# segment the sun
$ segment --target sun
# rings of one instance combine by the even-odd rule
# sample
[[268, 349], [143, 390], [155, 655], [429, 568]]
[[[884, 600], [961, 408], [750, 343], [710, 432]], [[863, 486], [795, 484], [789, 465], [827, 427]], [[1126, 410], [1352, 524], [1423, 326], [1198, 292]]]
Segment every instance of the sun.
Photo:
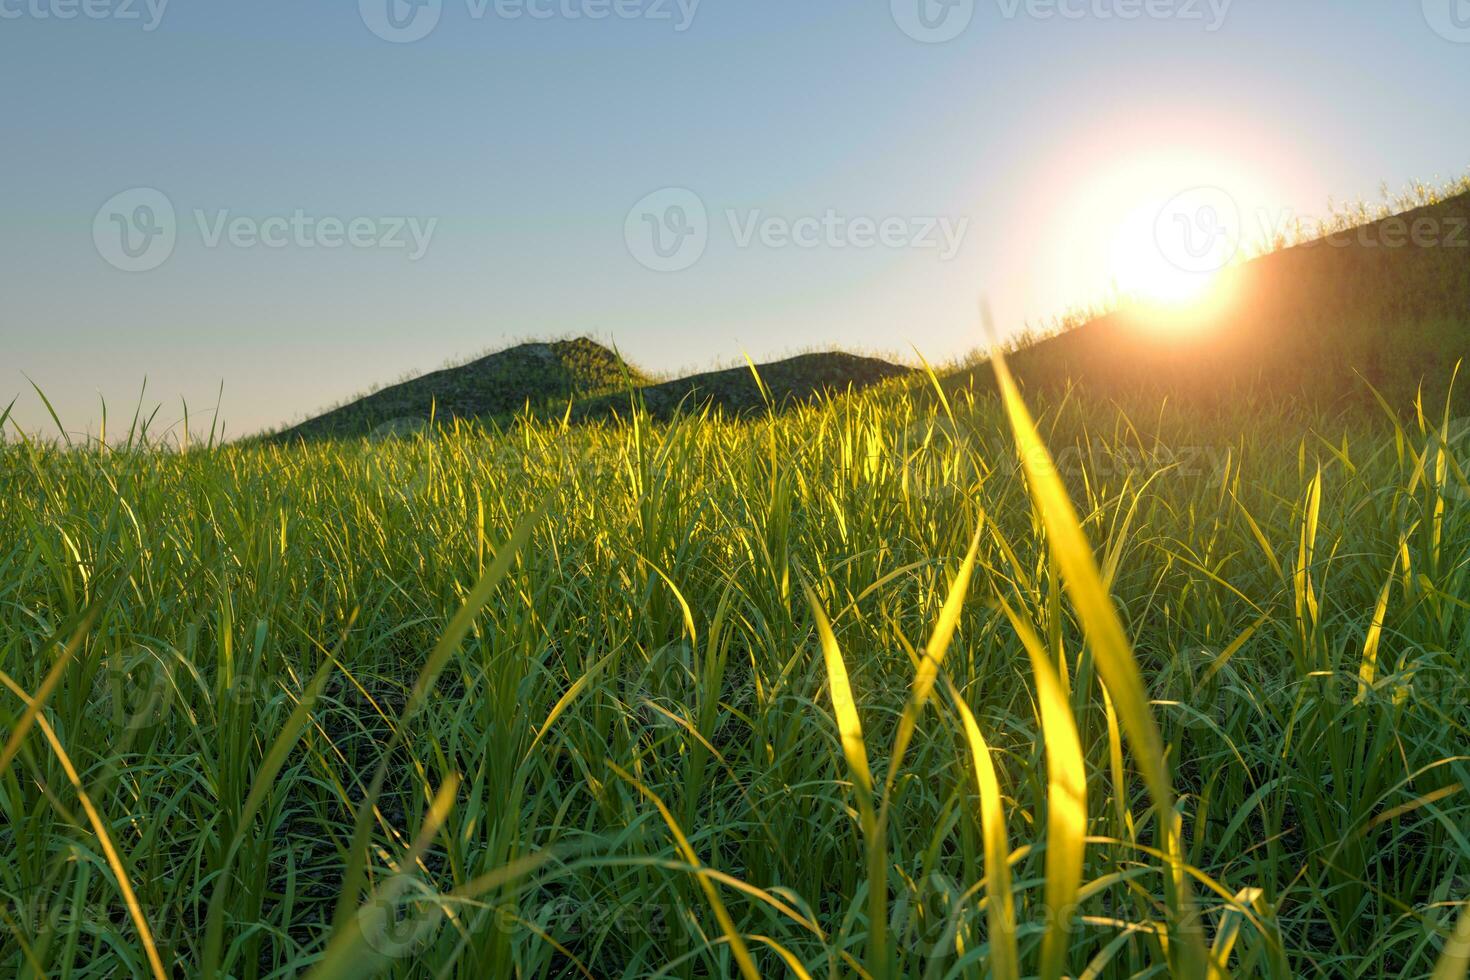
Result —
[[1119, 298], [1124, 301], [1163, 307], [1193, 306], [1210, 294], [1218, 280], [1219, 270], [1194, 271], [1182, 269], [1166, 260], [1151, 243], [1142, 243], [1125, 238], [1114, 245], [1112, 276]]
[[[1024, 281], [1028, 308], [1100, 311], [1119, 309], [1148, 313], [1146, 320], [1160, 331], [1188, 334], [1223, 320], [1221, 314], [1233, 307], [1240, 280], [1235, 271], [1258, 250], [1289, 200], [1297, 167], [1289, 154], [1276, 152], [1266, 137], [1244, 140], [1235, 154], [1218, 152], [1205, 131], [1181, 130], [1174, 145], [1159, 145], [1160, 120], [1085, 135], [1072, 145], [1062, 164], [1045, 167], [1047, 196], [1036, 204], [1035, 232], [1025, 241], [1033, 268]], [[1077, 159], [1100, 161], [1100, 165], [1078, 172]]]
[[1224, 192], [1209, 188], [1195, 188], [1166, 200], [1150, 199], [1138, 203], [1117, 226], [1108, 253], [1111, 280], [1118, 299], [1125, 304], [1152, 307], [1161, 310], [1197, 311], [1201, 305], [1217, 297], [1221, 287], [1221, 274], [1239, 258], [1241, 244], [1237, 204]]

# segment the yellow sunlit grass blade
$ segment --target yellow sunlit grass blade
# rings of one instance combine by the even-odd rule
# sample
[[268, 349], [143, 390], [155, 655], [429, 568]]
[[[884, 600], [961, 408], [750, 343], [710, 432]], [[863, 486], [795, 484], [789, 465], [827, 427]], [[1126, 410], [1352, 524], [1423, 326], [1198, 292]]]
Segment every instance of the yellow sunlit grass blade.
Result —
[[1182, 871], [1183, 855], [1173, 811], [1173, 791], [1161, 737], [1150, 710], [1142, 677], [1120, 619], [1101, 578], [1096, 559], [1072, 503], [1000, 351], [993, 358], [998, 384], [1013, 430], [1033, 501], [1046, 527], [1050, 549], [1097, 665], [1137, 759], [1165, 834], [1170, 864], [1168, 880], [1174, 922], [1181, 926], [1180, 970], [1194, 977], [1209, 973], [1208, 960], [1186, 877]]
[[34, 722], [64, 674], [66, 668], [79, 648], [93, 617], [90, 613], [63, 649], [33, 697], [24, 695], [17, 686], [11, 685], [25, 700], [26, 706], [12, 730], [0, 755], [0, 775], [4, 774], [10, 765]]
[[1044, 980], [1056, 980], [1063, 975], [1071, 930], [1071, 910], [1075, 909], [1082, 876], [1087, 826], [1086, 776], [1083, 753], [1072, 710], [1058, 672], [1038, 635], [1001, 599], [1002, 608], [1028, 653], [1036, 680], [1047, 763], [1047, 846], [1045, 860], [1045, 906], [1048, 914], [1043, 939], [1040, 975]]
[[1246, 888], [1239, 891], [1234, 898], [1237, 907], [1230, 907], [1223, 913], [1211, 950], [1211, 957], [1217, 971], [1225, 969], [1234, 946], [1238, 939], [1246, 917], [1241, 910], [1259, 906], [1264, 893], [1260, 888]]
[[808, 599], [812, 607], [829, 681], [829, 690], [844, 755], [859, 792], [860, 801], [871, 803], [873, 784], [860, 720], [845, 663], [827, 617], [815, 595], [808, 590]]
[[1004, 808], [997, 776], [989, 747], [971, 711], [953, 684], [945, 679], [961, 719], [974, 762], [980, 801], [985, 860], [987, 915], [991, 953], [988, 974], [998, 980], [1016, 980], [1019, 976], [1019, 958], [1016, 940], [1015, 912], [1009, 865], [1010, 848], [1006, 829]]
[[549, 732], [561, 716], [601, 672], [603, 668], [619, 651], [615, 651], [606, 656], [575, 681], [555, 704], [537, 731], [526, 753], [527, 757], [531, 756], [541, 741]]
[[812, 980], [811, 976], [794, 954], [774, 939], [760, 935], [754, 935], [749, 938], [770, 947], [782, 960], [797, 980]]
[[1258, 630], [1270, 620], [1270, 614], [1264, 614], [1245, 630], [1220, 653], [1212, 662], [1202, 676], [1202, 682], [1207, 682], [1228, 664]]
[[100, 813], [90, 799], [68, 754], [45, 717], [40, 711], [38, 702], [32, 698], [7, 675], [0, 671], [0, 680], [29, 706], [37, 709], [32, 715], [35, 724], [42, 732], [60, 763], [84, 810], [116, 880], [130, 918], [136, 928], [153, 976], [158, 980], [166, 980], [168, 973], [158, 952], [151, 928], [134, 891], [121, 857], [114, 844]]
[[1432, 975], [1432, 980], [1464, 980], [1470, 972], [1470, 902], [1468, 902], [1458, 920], [1455, 932], [1447, 944]]
[[869, 930], [868, 953], [870, 970], [878, 977], [886, 976], [888, 971], [887, 930], [887, 880], [885, 839], [873, 804], [873, 784], [861, 724], [844, 660], [828, 619], [816, 595], [809, 588], [807, 592], [822, 649], [829, 681], [829, 690], [844, 755], [857, 790], [858, 804], [867, 853]]
[[[1373, 618], [1366, 636], [1359, 674], [1360, 686], [1353, 703], [1361, 704], [1377, 679], [1378, 651], [1392, 589], [1397, 571], [1399, 549], [1396, 549], [1385, 583], [1376, 604]], [[1400, 545], [1400, 550], [1405, 543], [1402, 539]]]
[[921, 713], [933, 690], [944, 658], [953, 639], [968, 591], [981, 539], [981, 528], [977, 528], [965, 559], [952, 585], [917, 670], [910, 699], [900, 719], [885, 784], [886, 788], [891, 788], [900, 768]]
[[1109, 757], [1109, 769], [1113, 785], [1113, 800], [1118, 835], [1133, 841], [1134, 831], [1133, 817], [1126, 798], [1127, 779], [1123, 759], [1122, 738], [1116, 712], [1105, 686], [1102, 691], [1108, 737]]
[[1298, 559], [1294, 575], [1294, 586], [1297, 620], [1304, 624], [1318, 622], [1318, 606], [1311, 572], [1313, 564], [1316, 540], [1320, 517], [1322, 476], [1320, 466], [1308, 488], [1299, 542]]

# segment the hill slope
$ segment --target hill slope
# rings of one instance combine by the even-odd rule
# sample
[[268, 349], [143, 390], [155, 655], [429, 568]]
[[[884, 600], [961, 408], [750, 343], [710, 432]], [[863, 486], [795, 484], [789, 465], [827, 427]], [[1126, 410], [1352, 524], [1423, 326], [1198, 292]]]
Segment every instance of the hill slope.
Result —
[[[711, 408], [739, 417], [765, 408], [767, 394], [772, 405], [779, 408], [810, 401], [822, 395], [865, 388], [888, 379], [910, 373], [907, 369], [879, 359], [839, 352], [809, 353], [755, 367], [766, 390], [763, 394], [749, 366], [696, 375], [639, 389], [637, 395], [654, 418], [667, 418], [679, 410], [693, 412]], [[573, 418], [582, 421], [626, 415], [631, 404], [628, 393], [617, 393], [588, 400], [574, 407]]]
[[767, 391], [763, 395], [748, 366], [706, 373], [655, 384], [604, 346], [584, 338], [548, 344], [525, 344], [480, 359], [468, 364], [432, 373], [379, 391], [281, 432], [272, 438], [286, 441], [408, 434], [418, 430], [433, 415], [437, 420], [494, 418], [514, 413], [530, 402], [533, 407], [560, 418], [569, 399], [575, 402], [571, 418], [579, 422], [626, 416], [630, 401], [629, 383], [653, 417], [668, 418], [678, 410], [692, 411], [713, 408], [738, 417], [760, 409], [769, 401], [779, 408], [810, 401], [824, 394], [860, 389], [908, 373], [908, 369], [878, 359], [837, 352], [811, 353], [756, 367]]
[[381, 390], [279, 433], [277, 439], [355, 438], [381, 431], [396, 432], [408, 431], [429, 420], [431, 411], [438, 420], [486, 418], [516, 412], [528, 402], [537, 406], [608, 392], [646, 379], [614, 352], [588, 338], [519, 345], [457, 367], [441, 370]]
[[[1470, 355], [1470, 192], [1265, 255], [1223, 273], [1216, 300], [1191, 312], [1126, 308], [1035, 344], [1011, 358], [1019, 376], [1035, 385], [1077, 384], [1106, 395], [1146, 389], [1186, 401], [1215, 403], [1243, 396], [1302, 399], [1327, 407], [1350, 401], [1372, 402], [1368, 381], [1396, 404], [1410, 404], [1421, 382], [1429, 405], [1447, 390], [1458, 360]], [[975, 384], [985, 385], [988, 371], [974, 371]]]

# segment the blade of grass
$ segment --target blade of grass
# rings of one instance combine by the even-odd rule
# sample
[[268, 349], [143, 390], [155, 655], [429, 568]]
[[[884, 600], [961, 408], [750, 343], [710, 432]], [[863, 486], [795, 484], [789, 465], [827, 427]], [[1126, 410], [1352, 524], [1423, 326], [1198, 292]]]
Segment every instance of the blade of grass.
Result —
[[[942, 663], [954, 636], [969, 588], [981, 540], [982, 525], [975, 531], [967, 554], [952, 584], [916, 672], [909, 700], [900, 718], [885, 784], [885, 817], [887, 798], [908, 748], [918, 720], [934, 688]], [[880, 820], [881, 827], [887, 820]]]
[[[167, 980], [169, 974], [158, 951], [149, 923], [133, 888], [127, 870], [102, 817], [86, 791], [68, 753], [38, 706], [33, 720], [46, 739], [78, 797], [124, 900], [129, 916], [138, 932], [140, 942], [155, 980]], [[0, 681], [30, 706], [36, 702], [7, 675], [0, 673]]]
[[1002, 598], [998, 599], [1002, 609], [1030, 657], [1036, 683], [1047, 764], [1047, 846], [1045, 858], [1045, 924], [1039, 973], [1043, 980], [1056, 980], [1063, 976], [1083, 870], [1087, 824], [1087, 803], [1085, 761], [1070, 702], [1058, 671], [1039, 636]]
[[988, 974], [998, 980], [1019, 980], [1019, 956], [1017, 948], [1014, 897], [1011, 884], [1009, 861], [1010, 849], [1006, 828], [1004, 806], [990, 749], [970, 709], [947, 676], [945, 682], [961, 719], [974, 762], [980, 802], [984, 847], [987, 903], [986, 910], [991, 951]]
[[1433, 972], [1431, 980], [1464, 980], [1470, 972], [1470, 902], [1466, 902], [1464, 909], [1459, 917], [1453, 934], [1446, 944], [1445, 948]]
[[[743, 977], [747, 980], [759, 980], [760, 975], [734, 922], [714, 886], [705, 875], [696, 875], [696, 879], [713, 911], [730, 946], [732, 954]], [[702, 868], [703, 864], [671, 812], [660, 797], [640, 781], [612, 762], [608, 764], [615, 772], [655, 805], [674, 839], [677, 848], [683, 858], [693, 867]]]
[[888, 977], [886, 843], [880, 829], [874, 806], [874, 788], [861, 724], [842, 653], [820, 602], [809, 588], [807, 593], [823, 653], [828, 679], [828, 686], [844, 754], [855, 788], [867, 855], [868, 895], [868, 970], [879, 980]]
[[1397, 571], [1399, 553], [1405, 543], [1405, 539], [1401, 539], [1399, 548], [1395, 550], [1385, 583], [1377, 601], [1371, 623], [1366, 636], [1359, 672], [1359, 690], [1354, 699], [1355, 705], [1363, 703], [1376, 680], [1378, 661], [1378, 651], [1392, 589]]
[[[25, 739], [79, 648], [95, 616], [95, 609], [87, 614], [59, 655], [34, 695], [25, 697], [26, 706], [20, 718], [14, 726], [0, 755], [0, 776], [6, 772]], [[6, 677], [7, 686], [19, 693], [20, 687]]]
[[1095, 557], [1072, 503], [999, 349], [993, 356], [994, 369], [1024, 467], [1031, 496], [1046, 528], [1049, 545], [1098, 668], [1139, 762], [1165, 837], [1170, 866], [1168, 877], [1171, 921], [1182, 941], [1171, 945], [1171, 954], [1178, 950], [1177, 969], [1188, 976], [1204, 976], [1211, 972], [1188, 881], [1183, 872], [1182, 844], [1175, 820], [1173, 790], [1162, 740], [1150, 709], [1142, 677], [1118, 615], [1104, 587]]

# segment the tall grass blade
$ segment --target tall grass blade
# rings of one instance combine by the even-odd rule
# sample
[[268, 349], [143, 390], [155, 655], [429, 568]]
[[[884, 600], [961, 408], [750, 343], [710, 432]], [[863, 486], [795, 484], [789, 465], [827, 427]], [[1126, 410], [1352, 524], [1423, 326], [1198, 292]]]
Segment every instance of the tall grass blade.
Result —
[[1210, 968], [1183, 864], [1182, 844], [1174, 816], [1174, 796], [1161, 736], [1152, 716], [1142, 677], [1112, 600], [1104, 588], [1096, 560], [1071, 501], [1000, 351], [995, 352], [993, 363], [1002, 398], [1016, 439], [1031, 495], [1047, 531], [1050, 553], [1055, 561], [1123, 727], [1131, 743], [1151, 795], [1171, 865], [1167, 878], [1171, 887], [1171, 920], [1179, 936], [1177, 969], [1191, 976], [1205, 976]]
[[809, 588], [807, 593], [823, 653], [828, 679], [828, 686], [844, 755], [853, 779], [867, 852], [869, 936], [868, 943], [868, 968], [875, 978], [882, 980], [889, 974], [889, 955], [887, 939], [887, 893], [886, 843], [874, 807], [874, 787], [861, 724], [842, 653], [820, 602]]
[[1087, 802], [1085, 762], [1073, 712], [1060, 675], [1040, 637], [1001, 598], [1000, 605], [1030, 657], [1036, 682], [1047, 763], [1047, 845], [1045, 859], [1045, 920], [1040, 970], [1041, 980], [1058, 980], [1064, 973], [1082, 875], [1087, 827]]
[[[708, 877], [696, 873], [696, 879], [713, 911], [729, 944], [741, 974], [747, 980], [759, 980], [760, 974], [750, 956], [749, 951], [726, 907]], [[703, 864], [671, 812], [660, 797], [640, 781], [615, 764], [609, 763], [610, 767], [623, 779], [635, 788], [655, 805], [669, 830], [682, 857], [695, 869], [703, 868]]]
[[1453, 934], [1448, 942], [1432, 974], [1432, 980], [1464, 980], [1470, 972], [1470, 902], [1466, 902], [1464, 909], [1459, 917]]
[[974, 762], [980, 802], [984, 845], [987, 905], [986, 910], [991, 951], [988, 973], [997, 980], [1018, 980], [1020, 975], [1016, 933], [1015, 901], [1012, 890], [1009, 863], [1010, 849], [1006, 827], [1004, 805], [990, 749], [970, 709], [953, 684], [946, 677], [946, 683], [961, 719]]

